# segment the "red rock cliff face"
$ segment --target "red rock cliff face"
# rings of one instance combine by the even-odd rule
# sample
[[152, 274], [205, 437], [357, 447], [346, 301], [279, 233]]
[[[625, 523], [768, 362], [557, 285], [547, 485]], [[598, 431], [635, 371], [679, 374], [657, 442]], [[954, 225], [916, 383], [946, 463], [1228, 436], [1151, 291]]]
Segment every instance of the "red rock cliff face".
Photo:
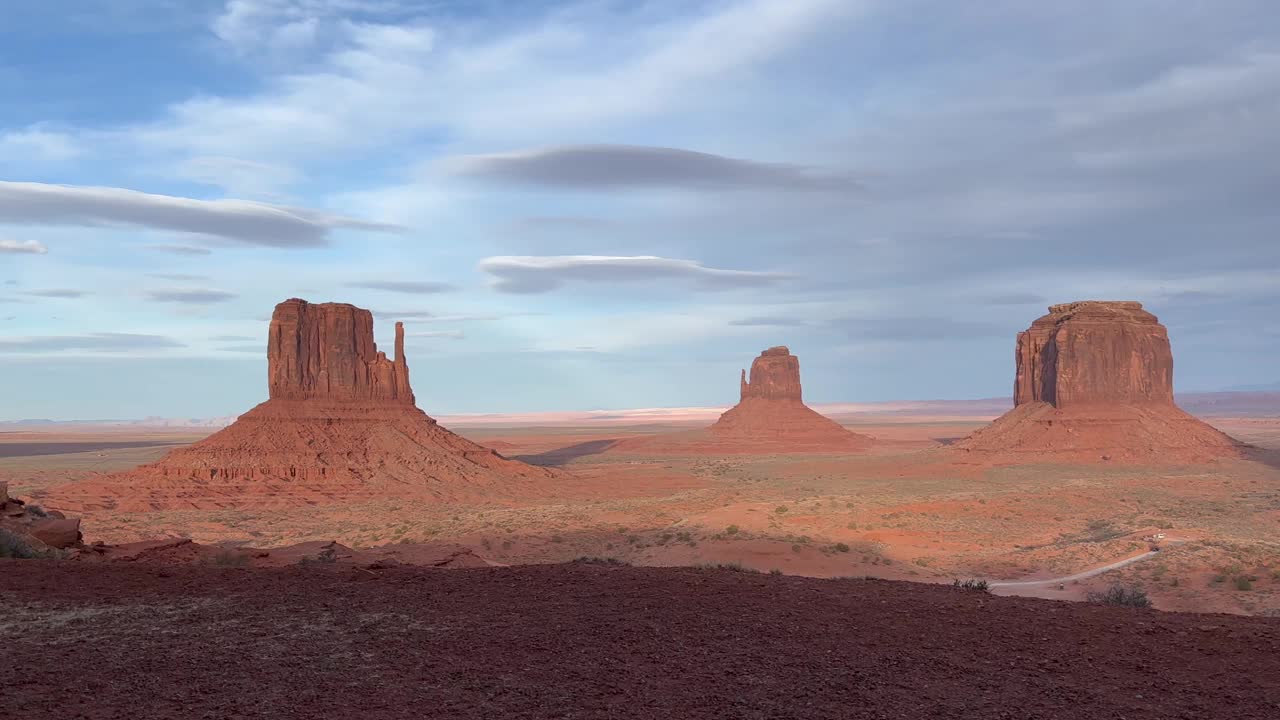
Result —
[[1085, 403], [1172, 404], [1172, 355], [1166, 328], [1137, 302], [1084, 301], [1050, 306], [1050, 313], [1033, 322], [1029, 329], [1018, 335], [1016, 353], [1015, 405], [1045, 401], [1059, 408]]
[[790, 354], [789, 349], [784, 346], [775, 346], [764, 351], [752, 363], [749, 382], [745, 370], [742, 374], [740, 390], [740, 399], [758, 398], [802, 401], [799, 363], [798, 358]]
[[377, 350], [373, 337], [373, 318], [369, 311], [344, 303], [312, 304], [300, 299], [290, 299], [276, 305], [270, 325], [268, 347], [268, 383], [270, 399], [350, 401], [379, 401], [414, 405], [404, 353], [404, 332], [402, 323], [396, 323], [395, 359], [391, 360]]

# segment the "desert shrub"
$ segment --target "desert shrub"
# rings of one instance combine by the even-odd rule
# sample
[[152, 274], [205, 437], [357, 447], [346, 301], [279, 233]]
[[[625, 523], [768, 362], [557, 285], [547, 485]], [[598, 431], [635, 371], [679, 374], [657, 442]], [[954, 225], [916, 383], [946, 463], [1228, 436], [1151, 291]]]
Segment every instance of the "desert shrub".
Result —
[[792, 544], [791, 549], [794, 553], [798, 553], [802, 552], [803, 548], [800, 544]]
[[1253, 590], [1253, 584], [1251, 579], [1247, 576], [1242, 575], [1236, 577], [1234, 582], [1235, 584], [1235, 588], [1240, 591], [1249, 591]]
[[559, 535], [554, 535], [549, 539], [553, 543], [562, 543], [564, 539]]
[[967, 579], [963, 581], [956, 579], [953, 584], [955, 588], [968, 591], [982, 592], [984, 593], [989, 592], [990, 588], [989, 584], [986, 580], [976, 579]]
[[783, 572], [779, 569], [775, 568], [770, 570], [769, 573], [772, 576], [782, 576]]
[[1126, 586], [1118, 584], [1114, 584], [1105, 591], [1101, 592], [1090, 592], [1087, 596], [1088, 601], [1099, 604], [1145, 608], [1150, 607], [1151, 603], [1144, 590], [1136, 586]]
[[928, 557], [921, 556], [913, 559], [913, 563], [921, 567], [929, 567], [932, 562], [932, 558]]
[[736, 525], [731, 525], [724, 531], [729, 535], [736, 535], [739, 531], [739, 527]]
[[31, 559], [43, 557], [43, 553], [35, 549], [22, 537], [4, 528], [0, 528], [0, 558]]
[[44, 518], [48, 517], [48, 512], [38, 505], [29, 504], [24, 507], [26, 513], [40, 518]]
[[833, 547], [835, 551], [843, 553], [848, 553], [851, 549], [849, 545], [845, 543], [841, 542], [842, 543], [836, 543]]
[[242, 553], [232, 550], [222, 550], [217, 553], [208, 560], [209, 564], [226, 567], [239, 567], [247, 565], [249, 560], [248, 556]]
[[784, 514], [788, 512], [789, 508], [785, 505], [781, 505], [775, 508], [775, 513], [780, 514]]
[[618, 558], [610, 556], [601, 557], [597, 556], [580, 556], [572, 561], [573, 564], [597, 565], [612, 566], [629, 566], [629, 563]]
[[320, 564], [331, 564], [336, 563], [337, 557], [337, 549], [334, 547], [326, 547], [317, 554], [314, 558], [310, 557], [304, 557], [299, 562], [300, 565]]
[[705, 563], [697, 566], [704, 569], [724, 570], [736, 572], [759, 574], [758, 570], [746, 567], [739, 562], [734, 561], [726, 563]]

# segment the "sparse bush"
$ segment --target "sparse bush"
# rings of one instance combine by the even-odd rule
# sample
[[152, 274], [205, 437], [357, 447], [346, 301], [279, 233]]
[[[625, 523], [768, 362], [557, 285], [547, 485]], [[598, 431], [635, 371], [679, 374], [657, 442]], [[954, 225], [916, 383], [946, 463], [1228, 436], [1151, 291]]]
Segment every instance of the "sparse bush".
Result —
[[33, 559], [43, 557], [43, 553], [35, 549], [22, 537], [4, 528], [0, 528], [0, 558], [27, 559]]
[[606, 557], [588, 556], [582, 556], [572, 560], [573, 564], [599, 565], [612, 566], [629, 566], [630, 563], [611, 556]]
[[932, 558], [923, 556], [913, 559], [913, 563], [921, 567], [929, 567], [932, 562]]
[[842, 543], [836, 543], [833, 547], [835, 551], [843, 553], [848, 553], [851, 549], [849, 545], [845, 543], [841, 542]]
[[229, 567], [239, 567], [247, 565], [249, 560], [248, 556], [242, 553], [232, 550], [221, 550], [209, 559], [208, 563], [216, 566]]
[[794, 553], [798, 553], [802, 552], [803, 549], [801, 545], [797, 544], [792, 544], [791, 548]]
[[1116, 583], [1103, 592], [1090, 592], [1087, 596], [1088, 601], [1100, 604], [1144, 608], [1150, 607], [1151, 603], [1144, 590], [1136, 586], [1125, 586]]
[[953, 584], [955, 588], [968, 591], [981, 592], [986, 593], [990, 591], [989, 583], [985, 580], [977, 579], [967, 579], [963, 581], [956, 579]]
[[39, 505], [29, 504], [23, 507], [27, 514], [40, 518], [44, 518], [48, 517], [48, 512]]
[[739, 527], [736, 525], [731, 525], [724, 531], [729, 535], [736, 535], [739, 531]]
[[775, 513], [780, 514], [784, 514], [788, 512], [789, 508], [785, 505], [781, 505], [775, 508]]
[[331, 564], [336, 563], [337, 557], [337, 547], [329, 546], [323, 549], [314, 557], [304, 557], [299, 561], [299, 565], [322, 564]]
[[629, 535], [627, 538], [627, 543], [633, 545], [639, 543], [641, 539], [639, 535]]
[[736, 572], [759, 574], [758, 570], [746, 567], [739, 562], [735, 561], [726, 563], [707, 563], [697, 566], [704, 569], [711, 569], [726, 570]]
[[769, 571], [770, 576], [782, 576], [783, 572], [779, 569], [775, 568]]
[[1241, 591], [1249, 591], [1253, 590], [1253, 584], [1251, 579], [1247, 576], [1242, 575], [1236, 577], [1234, 582], [1236, 590]]

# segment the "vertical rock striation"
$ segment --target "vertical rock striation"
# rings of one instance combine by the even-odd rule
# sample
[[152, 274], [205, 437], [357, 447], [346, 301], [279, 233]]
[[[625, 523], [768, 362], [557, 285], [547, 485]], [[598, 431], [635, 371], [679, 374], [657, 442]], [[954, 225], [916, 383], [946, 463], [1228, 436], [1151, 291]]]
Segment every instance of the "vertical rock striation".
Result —
[[268, 398], [288, 400], [379, 401], [413, 405], [415, 401], [409, 382], [407, 365], [404, 355], [404, 332], [402, 323], [396, 323], [395, 360], [389, 360], [384, 352], [379, 352], [374, 341], [372, 313], [345, 303], [312, 304], [300, 299], [291, 299], [277, 305], [271, 320], [268, 339]]
[[802, 393], [798, 358], [790, 353], [786, 346], [775, 346], [764, 351], [753, 361], [750, 371], [750, 380], [746, 380], [746, 372], [744, 369], [740, 392], [740, 400], [751, 398], [802, 401]]
[[1016, 349], [1015, 405], [1033, 402], [1046, 402], [1060, 408], [1086, 403], [1173, 404], [1172, 376], [1173, 366], [1171, 347], [1165, 327], [1138, 302], [1084, 301], [1050, 306], [1048, 314], [1034, 321], [1028, 329], [1018, 335]]

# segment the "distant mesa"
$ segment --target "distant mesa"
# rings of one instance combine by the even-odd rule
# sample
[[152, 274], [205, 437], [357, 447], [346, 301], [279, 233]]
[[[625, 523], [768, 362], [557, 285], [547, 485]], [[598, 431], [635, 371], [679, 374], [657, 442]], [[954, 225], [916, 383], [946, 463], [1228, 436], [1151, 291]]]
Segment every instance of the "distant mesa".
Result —
[[197, 443], [173, 451], [155, 463], [120, 474], [73, 483], [51, 494], [50, 505], [81, 510], [112, 509], [122, 511], [287, 506], [347, 501], [392, 495], [450, 500], [515, 493], [538, 496], [560, 473], [514, 461], [446, 430], [416, 407], [404, 350], [404, 325], [396, 323], [394, 358], [378, 351], [373, 338], [373, 319], [370, 311], [341, 303], [314, 304], [292, 298], [277, 305], [271, 319], [267, 351], [269, 399], [238, 418], [233, 424]]
[[1049, 312], [1017, 336], [1014, 409], [955, 446], [964, 453], [993, 456], [1027, 456], [1088, 461], [1173, 459], [1179, 461], [1198, 461], [1240, 455], [1243, 445], [1179, 409], [1173, 399], [1173, 358], [1166, 328], [1137, 301], [1083, 301], [1050, 306]]
[[784, 346], [776, 346], [763, 351], [752, 363], [749, 376], [743, 369], [740, 379], [740, 400], [707, 429], [690, 433], [675, 433], [619, 442], [612, 450], [620, 452], [717, 453], [859, 452], [867, 449], [875, 442], [869, 437], [852, 432], [803, 404], [799, 360]]

